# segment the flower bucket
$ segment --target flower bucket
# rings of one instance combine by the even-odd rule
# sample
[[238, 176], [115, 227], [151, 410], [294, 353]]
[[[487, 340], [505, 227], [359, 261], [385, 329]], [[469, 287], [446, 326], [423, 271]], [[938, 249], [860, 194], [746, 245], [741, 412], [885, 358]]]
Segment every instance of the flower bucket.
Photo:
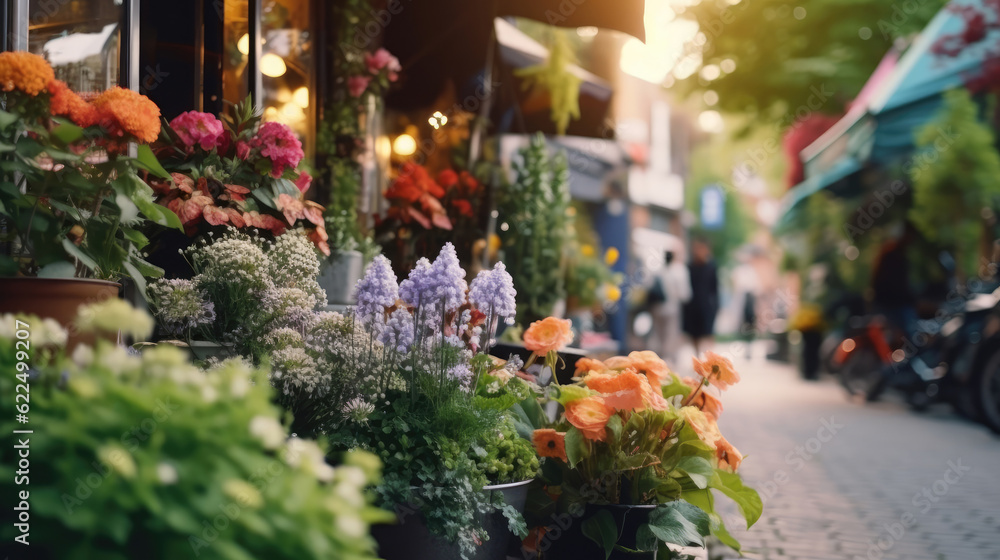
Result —
[[67, 350], [71, 352], [79, 343], [93, 345], [95, 341], [94, 335], [77, 333], [73, 323], [79, 308], [84, 305], [98, 303], [118, 296], [120, 285], [113, 282], [95, 279], [15, 277], [13, 278], [0, 278], [0, 313], [25, 313], [53, 319], [68, 330]]
[[[636, 546], [636, 532], [641, 525], [647, 523], [656, 506], [652, 505], [603, 505], [587, 504], [583, 516], [570, 518], [566, 530], [556, 526], [551, 528], [539, 541], [538, 548], [541, 560], [575, 560], [587, 558], [604, 558], [604, 550], [595, 542], [584, 535], [581, 527], [583, 522], [602, 510], [610, 512], [614, 518], [619, 532], [618, 545], [634, 550]], [[616, 549], [610, 555], [609, 560], [656, 560], [656, 551], [640, 552], [628, 552]]]
[[198, 361], [206, 361], [212, 358], [216, 358], [223, 360], [233, 356], [234, 354], [232, 344], [224, 344], [208, 341], [193, 340], [188, 343], [188, 350], [193, 360]]
[[327, 294], [328, 303], [332, 305], [348, 305], [353, 303], [353, 292], [358, 281], [362, 277], [364, 269], [363, 254], [357, 251], [343, 251], [337, 253], [335, 257], [326, 261], [322, 267], [318, 281]]
[[[378, 556], [385, 560], [460, 560], [461, 556], [457, 545], [430, 534], [417, 507], [399, 506], [396, 511], [400, 522], [394, 525], [376, 525], [372, 527], [372, 534], [378, 544]], [[489, 540], [483, 543], [474, 557], [475, 560], [503, 560], [507, 557], [509, 547], [517, 547], [518, 539], [509, 532], [507, 520], [501, 512], [493, 512], [481, 521], [489, 536]], [[528, 489], [533, 479], [513, 483], [485, 486], [483, 490], [490, 493], [497, 492], [501, 493], [505, 502], [523, 513], [527, 499]]]

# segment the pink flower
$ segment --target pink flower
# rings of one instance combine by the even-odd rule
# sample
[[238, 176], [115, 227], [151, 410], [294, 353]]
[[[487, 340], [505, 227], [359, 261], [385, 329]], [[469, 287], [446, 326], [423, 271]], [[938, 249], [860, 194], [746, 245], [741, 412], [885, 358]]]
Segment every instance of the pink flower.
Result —
[[177, 116], [169, 123], [171, 128], [175, 131], [183, 144], [188, 147], [198, 146], [207, 151], [220, 146], [224, 131], [222, 123], [212, 114], [194, 111], [188, 111]]
[[363, 76], [352, 76], [347, 80], [349, 93], [353, 97], [360, 97], [367, 88], [371, 78]]
[[238, 159], [245, 160], [248, 158], [251, 150], [251, 148], [249, 144], [243, 141], [239, 141], [236, 146], [236, 155]]
[[295, 180], [295, 184], [301, 193], [306, 193], [309, 189], [311, 185], [312, 179], [311, 175], [305, 171], [301, 171], [299, 177]]
[[387, 71], [389, 80], [395, 82], [402, 67], [397, 58], [384, 48], [380, 48], [373, 53], [366, 53], [364, 59], [367, 69], [371, 74], [376, 75], [384, 69]]
[[286, 167], [295, 168], [304, 156], [301, 143], [289, 127], [283, 124], [274, 122], [265, 122], [260, 127], [256, 135], [250, 142], [251, 148], [260, 150], [260, 154], [271, 161], [272, 167], [271, 175], [276, 178], [281, 177]]

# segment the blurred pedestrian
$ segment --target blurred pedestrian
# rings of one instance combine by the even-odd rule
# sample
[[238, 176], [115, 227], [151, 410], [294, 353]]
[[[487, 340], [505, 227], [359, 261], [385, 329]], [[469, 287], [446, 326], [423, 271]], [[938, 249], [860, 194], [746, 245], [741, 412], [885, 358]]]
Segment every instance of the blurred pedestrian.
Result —
[[692, 259], [689, 266], [689, 272], [691, 288], [691, 299], [684, 305], [683, 316], [683, 328], [690, 338], [694, 347], [695, 355], [699, 355], [713, 343], [714, 325], [719, 305], [719, 294], [717, 269], [712, 257], [711, 248], [704, 239], [695, 239], [692, 243]]
[[875, 264], [872, 280], [873, 302], [876, 312], [883, 315], [889, 324], [900, 332], [909, 340], [913, 339], [916, 327], [917, 315], [917, 298], [910, 279], [910, 260], [907, 253], [916, 236], [916, 231], [911, 224], [907, 222], [901, 235], [883, 244]]
[[677, 365], [677, 354], [682, 339], [681, 322], [681, 307], [691, 299], [691, 282], [686, 265], [677, 258], [675, 251], [667, 250], [664, 254], [664, 265], [654, 274], [654, 286], [651, 292], [662, 294], [662, 300], [651, 303], [650, 311], [654, 320], [654, 335], [660, 357], [672, 365]]

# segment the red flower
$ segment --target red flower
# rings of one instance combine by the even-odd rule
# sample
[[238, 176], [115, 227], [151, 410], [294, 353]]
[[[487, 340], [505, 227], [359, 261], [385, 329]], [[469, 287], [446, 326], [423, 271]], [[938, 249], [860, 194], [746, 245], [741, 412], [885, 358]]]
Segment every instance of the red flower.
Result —
[[311, 175], [305, 171], [301, 171], [299, 177], [295, 180], [295, 184], [299, 191], [303, 194], [308, 191], [311, 185], [312, 179]]
[[459, 177], [452, 169], [447, 169], [440, 172], [437, 177], [437, 182], [446, 189], [450, 189], [458, 184]]
[[456, 199], [452, 201], [452, 206], [456, 208], [461, 215], [468, 217], [474, 217], [474, 214], [471, 203], [467, 200], [463, 199]]

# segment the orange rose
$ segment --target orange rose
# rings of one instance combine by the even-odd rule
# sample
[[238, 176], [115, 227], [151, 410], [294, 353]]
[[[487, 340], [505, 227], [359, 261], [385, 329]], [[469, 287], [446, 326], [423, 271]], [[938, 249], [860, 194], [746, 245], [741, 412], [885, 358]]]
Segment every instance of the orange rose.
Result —
[[[708, 416], [717, 421], [723, 409], [721, 401], [713, 395], [710, 394], [703, 388], [689, 404], [700, 409]], [[702, 381], [694, 378], [684, 377], [680, 381], [693, 390], [697, 390]]]
[[550, 429], [539, 429], [534, 431], [532, 439], [537, 454], [541, 457], [547, 457], [559, 459], [563, 461], [567, 461], [565, 445], [565, 433]]
[[567, 420], [575, 427], [580, 430], [585, 437], [593, 441], [606, 441], [606, 426], [609, 419], [615, 410], [607, 405], [601, 397], [592, 396], [570, 402], [566, 406], [565, 415]]
[[739, 467], [743, 459], [742, 454], [723, 437], [720, 436], [716, 444], [716, 454], [718, 461], [718, 468], [735, 473]]
[[601, 392], [606, 404], [613, 407], [617, 410], [629, 410], [640, 411], [649, 408], [656, 410], [665, 410], [668, 406], [667, 402], [658, 391], [654, 390], [646, 377], [637, 373], [634, 368], [628, 368], [619, 373], [590, 374], [584, 379], [588, 388]]
[[679, 414], [680, 418], [689, 425], [703, 442], [715, 449], [717, 448], [716, 442], [722, 438], [714, 421], [707, 417], [702, 411], [695, 407], [691, 406], [685, 406], [680, 409]]
[[22, 51], [0, 52], [0, 90], [7, 92], [17, 90], [33, 97], [46, 90], [50, 81], [54, 80], [54, 71], [46, 60], [37, 54]]
[[632, 362], [630, 358], [622, 356], [615, 356], [604, 361], [605, 365], [608, 369], [620, 370], [632, 366]]
[[655, 352], [648, 351], [638, 351], [630, 353], [628, 357], [630, 359], [632, 366], [645, 375], [654, 386], [661, 386], [668, 380], [670, 373], [670, 369], [664, 360], [661, 359]]
[[575, 371], [576, 375], [586, 374], [591, 371], [602, 372], [607, 369], [603, 361], [591, 358], [585, 357], [578, 360], [575, 365]]
[[732, 363], [729, 359], [710, 351], [705, 352], [703, 360], [692, 358], [692, 360], [695, 372], [705, 378], [712, 384], [723, 390], [740, 381], [740, 375], [736, 372]]
[[572, 342], [573, 336], [570, 320], [559, 319], [554, 317], [548, 317], [540, 321], [534, 321], [524, 333], [523, 340], [526, 348], [540, 355], [559, 350]]

